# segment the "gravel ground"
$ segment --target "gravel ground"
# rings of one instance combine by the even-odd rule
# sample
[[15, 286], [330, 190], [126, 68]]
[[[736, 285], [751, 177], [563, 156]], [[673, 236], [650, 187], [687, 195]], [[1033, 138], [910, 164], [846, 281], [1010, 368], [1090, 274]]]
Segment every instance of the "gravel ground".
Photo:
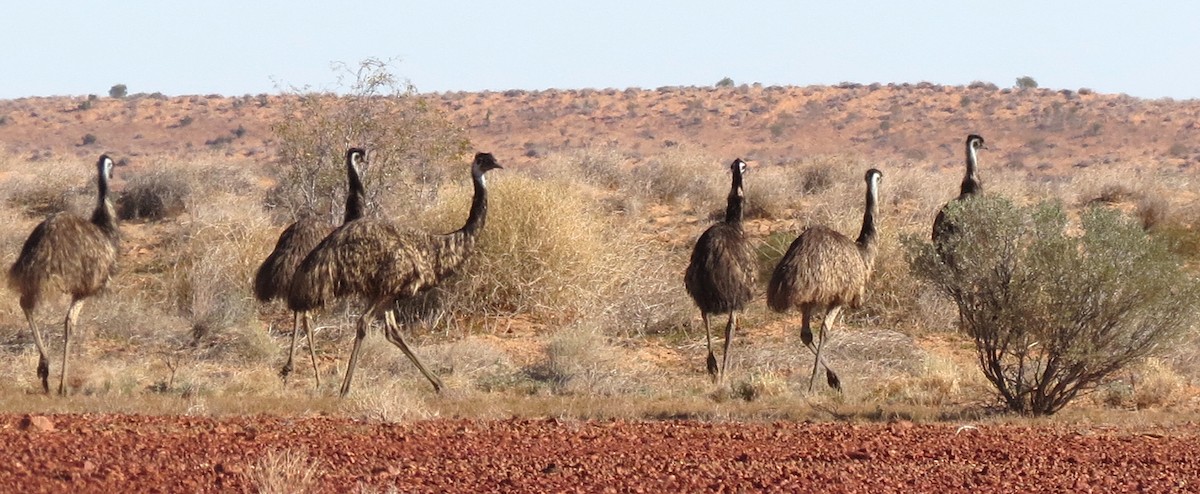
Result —
[[[220, 417], [87, 415], [0, 415], [0, 439], [6, 460], [0, 463], [0, 485], [5, 492], [256, 492], [269, 487], [268, 475], [312, 474], [307, 484], [295, 484], [297, 490], [315, 492], [676, 492], [718, 491], [843, 492], [1200, 492], [1200, 425], [1142, 429], [1090, 426], [945, 425], [822, 423], [748, 423], [519, 420], [496, 421], [440, 420], [393, 424], [370, 423], [342, 418], [261, 416], [224, 418]], [[286, 458], [288, 453], [301, 455], [300, 467], [263, 467], [264, 458]]]

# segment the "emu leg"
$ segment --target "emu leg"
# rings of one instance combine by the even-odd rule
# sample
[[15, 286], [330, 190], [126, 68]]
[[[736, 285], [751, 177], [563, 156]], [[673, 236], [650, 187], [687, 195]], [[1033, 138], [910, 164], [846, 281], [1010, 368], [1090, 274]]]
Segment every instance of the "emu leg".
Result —
[[68, 359], [70, 351], [70, 337], [75, 327], [78, 316], [83, 304], [83, 299], [73, 299], [69, 307], [64, 324], [64, 338], [62, 364], [60, 371], [60, 380], [58, 389], [58, 393], [61, 397], [66, 395], [65, 379], [68, 369]]
[[311, 319], [309, 313], [305, 312], [302, 319], [304, 328], [306, 335], [309, 351], [314, 373], [315, 385], [315, 389], [320, 389], [320, 373], [316, 358], [313, 337], [313, 331], [311, 327]]
[[299, 322], [301, 315], [300, 311], [293, 311], [293, 328], [287, 361], [280, 371], [280, 376], [284, 384], [286, 385], [289, 376], [293, 369], [293, 358], [297, 340], [297, 336], [300, 329]]
[[26, 307], [23, 302], [22, 307], [34, 337], [34, 342], [39, 354], [39, 359], [36, 371], [38, 377], [41, 381], [44, 393], [49, 393], [49, 387], [48, 383], [49, 369], [48, 360], [43, 340], [34, 318], [34, 311], [32, 307]]
[[711, 335], [709, 314], [702, 311], [702, 319], [706, 333], [706, 340], [708, 352], [707, 359], [707, 370], [714, 383], [718, 382], [718, 368], [716, 359], [712, 349]]
[[827, 382], [830, 387], [840, 392], [841, 390], [840, 381], [834, 371], [824, 362], [820, 358], [820, 352], [827, 337], [831, 331], [833, 325], [841, 310], [841, 306], [836, 306], [828, 310], [822, 322], [822, 328], [820, 338], [817, 347], [816, 359], [825, 367]]
[[418, 369], [430, 382], [433, 385], [435, 392], [440, 393], [443, 388], [443, 384], [439, 378], [428, 370], [411, 350], [408, 346], [401, 333], [400, 328], [395, 319], [392, 311], [385, 311], [385, 337], [392, 343], [401, 349], [401, 350], [415, 365]]
[[[840, 390], [840, 381], [836, 375], [823, 360], [820, 356], [819, 347], [813, 344], [813, 335], [811, 329], [812, 308], [805, 308], [803, 314], [803, 320], [801, 334], [802, 341], [805, 345], [814, 355], [814, 364], [812, 373], [810, 377], [810, 392], [815, 381], [815, 376], [818, 371], [818, 366], [825, 368], [827, 381], [831, 387]], [[832, 320], [836, 317], [841, 307], [829, 310], [822, 323], [822, 333], [820, 342], [823, 342], [825, 334], [828, 330], [827, 323], [832, 325]]]
[[345, 397], [349, 392], [355, 368], [360, 354], [362, 341], [366, 337], [368, 326], [374, 315], [382, 304], [382, 301], [376, 301], [369, 306], [360, 317], [357, 323], [356, 339], [354, 343], [344, 379], [340, 392], [340, 397]]
[[811, 321], [812, 309], [808, 307], [803, 308], [801, 336], [802, 341], [805, 345], [814, 355], [814, 359], [812, 372], [810, 378], [808, 390], [812, 391], [816, 373], [821, 363], [819, 355], [819, 351], [813, 344], [813, 336], [811, 330]]
[[723, 353], [721, 367], [717, 379], [718, 383], [723, 382], [728, 367], [731, 343], [737, 323], [737, 316], [736, 311], [731, 311], [727, 323], [725, 333], [725, 340], [723, 346]]

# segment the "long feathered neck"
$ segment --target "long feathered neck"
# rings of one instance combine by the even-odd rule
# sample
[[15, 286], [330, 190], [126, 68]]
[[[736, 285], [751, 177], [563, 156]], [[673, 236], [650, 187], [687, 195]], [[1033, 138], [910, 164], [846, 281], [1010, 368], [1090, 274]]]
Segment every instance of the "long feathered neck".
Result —
[[488, 206], [486, 183], [483, 172], [477, 167], [473, 167], [472, 172], [473, 190], [473, 198], [469, 215], [465, 224], [457, 233], [473, 237], [483, 228], [486, 221]]
[[977, 175], [977, 149], [975, 146], [975, 141], [969, 140], [966, 146], [966, 171], [960, 189], [960, 195], [964, 196], [981, 193], [982, 191], [982, 185], [979, 181]]
[[114, 208], [108, 196], [109, 189], [108, 178], [108, 165], [104, 157], [97, 164], [98, 171], [97, 186], [98, 184], [97, 203], [92, 215], [90, 221], [108, 235], [114, 238], [117, 236], [116, 217]]
[[362, 182], [358, 169], [357, 154], [349, 154], [346, 159], [348, 186], [343, 223], [348, 223], [363, 217], [365, 209], [365, 188]]
[[725, 222], [731, 225], [740, 227], [743, 219], [744, 194], [743, 185], [743, 179], [742, 174], [736, 170], [732, 174], [732, 184], [731, 189], [727, 198], [727, 206], [725, 216]]
[[474, 248], [475, 240], [485, 224], [488, 209], [486, 182], [482, 171], [477, 167], [473, 167], [472, 174], [474, 193], [470, 212], [467, 220], [463, 227], [456, 231], [448, 234], [434, 236], [433, 240], [434, 264], [436, 273], [439, 278], [447, 276], [463, 263]]
[[877, 231], [876, 226], [878, 186], [878, 175], [871, 175], [868, 181], [865, 202], [865, 206], [862, 225], [859, 235], [856, 241], [865, 259], [869, 262], [873, 261], [876, 250]]

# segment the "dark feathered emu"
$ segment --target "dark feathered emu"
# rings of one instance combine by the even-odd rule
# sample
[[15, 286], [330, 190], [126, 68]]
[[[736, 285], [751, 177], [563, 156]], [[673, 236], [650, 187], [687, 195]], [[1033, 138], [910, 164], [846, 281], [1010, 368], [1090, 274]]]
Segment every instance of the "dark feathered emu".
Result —
[[[687, 291], [700, 310], [705, 329], [708, 350], [707, 361], [707, 370], [714, 382], [722, 382], [728, 364], [730, 344], [737, 325], [737, 312], [743, 310], [752, 297], [752, 289], [756, 282], [755, 257], [742, 228], [744, 200], [743, 177], [747, 169], [745, 161], [737, 159], [730, 165], [732, 184], [728, 197], [724, 220], [709, 227], [699, 238], [694, 247], [684, 280]], [[712, 348], [710, 325], [710, 315], [729, 314], [726, 326], [722, 362], [719, 368]]]
[[946, 213], [949, 206], [956, 201], [964, 201], [983, 193], [982, 185], [977, 176], [977, 154], [979, 149], [987, 149], [983, 138], [979, 135], [971, 134], [966, 137], [966, 168], [964, 177], [961, 183], [959, 196], [941, 207], [936, 216], [932, 228], [931, 238], [944, 262], [951, 262], [951, 256], [946, 250], [944, 243], [947, 238], [958, 231], [958, 227], [946, 219]]
[[406, 355], [439, 393], [443, 386], [439, 378], [429, 372], [407, 345], [389, 308], [398, 300], [410, 297], [435, 286], [454, 272], [472, 252], [478, 235], [484, 226], [488, 208], [485, 172], [501, 167], [490, 153], [477, 153], [471, 166], [474, 194], [469, 215], [463, 227], [452, 233], [436, 235], [404, 229], [387, 220], [364, 219], [344, 224], [323, 240], [303, 261], [297, 270], [288, 295], [288, 307], [295, 311], [311, 311], [342, 297], [353, 296], [366, 300], [366, 308], [357, 322], [356, 337], [340, 393], [342, 397], [348, 394], [362, 343], [370, 323], [382, 311], [385, 316], [385, 337]]
[[[858, 238], [854, 241], [827, 227], [819, 225], [808, 228], [793, 242], [774, 270], [767, 292], [767, 301], [770, 308], [778, 312], [785, 312], [798, 306], [803, 314], [801, 334], [802, 341], [814, 355], [814, 363], [809, 385], [810, 391], [819, 366], [825, 366], [828, 386], [841, 391], [839, 377], [821, 360], [821, 349], [842, 307], [859, 307], [864, 297], [866, 284], [872, 272], [877, 249], [877, 235], [876, 224], [878, 188], [882, 173], [874, 168], [865, 173], [867, 188], [862, 226]], [[820, 339], [814, 348], [810, 322], [816, 310], [824, 310]]]
[[[318, 217], [308, 216], [293, 223], [283, 231], [271, 253], [257, 270], [254, 285], [254, 294], [259, 301], [268, 302], [277, 298], [285, 298], [297, 267], [308, 253], [312, 251], [333, 229], [328, 223]], [[362, 148], [349, 148], [344, 156], [348, 185], [343, 224], [362, 218], [364, 214], [365, 190], [362, 180], [363, 165], [367, 164], [366, 153]], [[320, 387], [320, 375], [315, 356], [308, 314], [294, 311], [292, 337], [287, 361], [279, 373], [285, 382], [293, 369], [293, 358], [301, 320], [306, 336], [313, 366], [316, 388]]]
[[116, 271], [119, 236], [113, 206], [108, 197], [108, 182], [111, 178], [114, 162], [106, 155], [102, 155], [96, 163], [98, 191], [97, 203], [90, 220], [65, 212], [56, 213], [37, 225], [24, 244], [19, 257], [10, 268], [8, 280], [9, 286], [20, 293], [20, 303], [32, 332], [39, 355], [37, 374], [41, 380], [44, 392], [49, 393], [49, 367], [45, 344], [34, 318], [35, 311], [42, 297], [48, 293], [66, 293], [72, 297], [65, 319], [63, 353], [58, 394], [66, 395], [65, 379], [68, 369], [69, 343], [84, 300], [103, 290]]

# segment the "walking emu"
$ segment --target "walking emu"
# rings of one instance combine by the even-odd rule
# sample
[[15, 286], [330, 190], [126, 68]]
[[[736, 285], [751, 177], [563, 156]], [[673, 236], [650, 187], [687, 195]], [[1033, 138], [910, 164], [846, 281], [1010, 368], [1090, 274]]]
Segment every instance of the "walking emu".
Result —
[[288, 307], [294, 311], [311, 311], [341, 297], [356, 296], [368, 302], [357, 322], [356, 337], [340, 393], [342, 397], [348, 394], [363, 340], [375, 315], [382, 311], [385, 317], [385, 338], [402, 350], [439, 393], [443, 386], [440, 380], [429, 372], [407, 345], [391, 312], [387, 309], [398, 300], [410, 297], [435, 286], [455, 272], [473, 251], [475, 242], [485, 223], [488, 204], [484, 173], [501, 167], [490, 153], [477, 153], [471, 166], [474, 194], [469, 215], [463, 227], [452, 233], [435, 235], [403, 229], [388, 221], [364, 219], [344, 224], [324, 239], [303, 261], [298, 268], [288, 294]]
[[[730, 344], [737, 324], [737, 312], [743, 310], [752, 297], [752, 288], [756, 282], [756, 272], [753, 252], [745, 236], [742, 225], [744, 196], [743, 177], [747, 167], [744, 161], [737, 159], [730, 165], [732, 184], [728, 197], [724, 220], [709, 227], [697, 240], [684, 278], [686, 290], [700, 309], [705, 330], [708, 350], [707, 371], [716, 383], [722, 382], [728, 364]], [[719, 368], [711, 346], [710, 315], [719, 315], [729, 313], [725, 334], [722, 362]]]
[[944, 243], [949, 236], [958, 231], [957, 226], [948, 221], [945, 217], [949, 206], [956, 201], [964, 201], [982, 193], [982, 185], [977, 176], [977, 152], [981, 149], [987, 149], [983, 138], [975, 134], [969, 134], [966, 140], [966, 168], [964, 177], [961, 183], [959, 196], [942, 206], [935, 218], [932, 230], [931, 238], [944, 261], [948, 258], [948, 254], [944, 250]]
[[[794, 307], [800, 307], [803, 316], [801, 334], [802, 341], [814, 355], [814, 364], [808, 387], [811, 391], [819, 365], [825, 367], [828, 386], [841, 391], [840, 381], [835, 373], [821, 358], [821, 349], [833, 324], [843, 307], [858, 307], [863, 300], [866, 284], [872, 272], [877, 249], [877, 233], [876, 224], [878, 188], [883, 173], [876, 169], [869, 169], [865, 175], [867, 187], [863, 220], [858, 238], [854, 241], [827, 227], [819, 225], [808, 228], [794, 241], [776, 267], [768, 286], [767, 301], [770, 308], [778, 312], [785, 312]], [[818, 310], [825, 310], [819, 340], [814, 348], [810, 324], [813, 314]]]
[[53, 214], [36, 226], [24, 244], [19, 257], [10, 268], [8, 281], [10, 286], [20, 293], [20, 305], [30, 326], [39, 355], [37, 370], [44, 392], [49, 393], [49, 367], [45, 344], [34, 318], [35, 311], [43, 296], [50, 291], [65, 293], [71, 295], [71, 302], [65, 318], [63, 352], [58, 394], [66, 395], [65, 378], [67, 373], [70, 339], [84, 300], [103, 290], [115, 272], [119, 235], [112, 203], [108, 197], [108, 182], [112, 176], [114, 162], [106, 155], [101, 155], [96, 164], [98, 189], [97, 203], [90, 220], [65, 212]]
[[[295, 222], [282, 232], [274, 249], [258, 269], [255, 276], [254, 293], [260, 302], [269, 302], [277, 298], [285, 298], [297, 268], [306, 255], [314, 249], [333, 229], [322, 219], [310, 215]], [[359, 219], [364, 216], [365, 190], [362, 181], [362, 166], [367, 163], [365, 150], [359, 148], [351, 148], [344, 154], [348, 185], [343, 224]], [[316, 387], [320, 387], [320, 376], [314, 350], [308, 314], [294, 311], [292, 339], [287, 361], [280, 373], [285, 383], [293, 368], [293, 358], [301, 321], [306, 335], [313, 367]]]

